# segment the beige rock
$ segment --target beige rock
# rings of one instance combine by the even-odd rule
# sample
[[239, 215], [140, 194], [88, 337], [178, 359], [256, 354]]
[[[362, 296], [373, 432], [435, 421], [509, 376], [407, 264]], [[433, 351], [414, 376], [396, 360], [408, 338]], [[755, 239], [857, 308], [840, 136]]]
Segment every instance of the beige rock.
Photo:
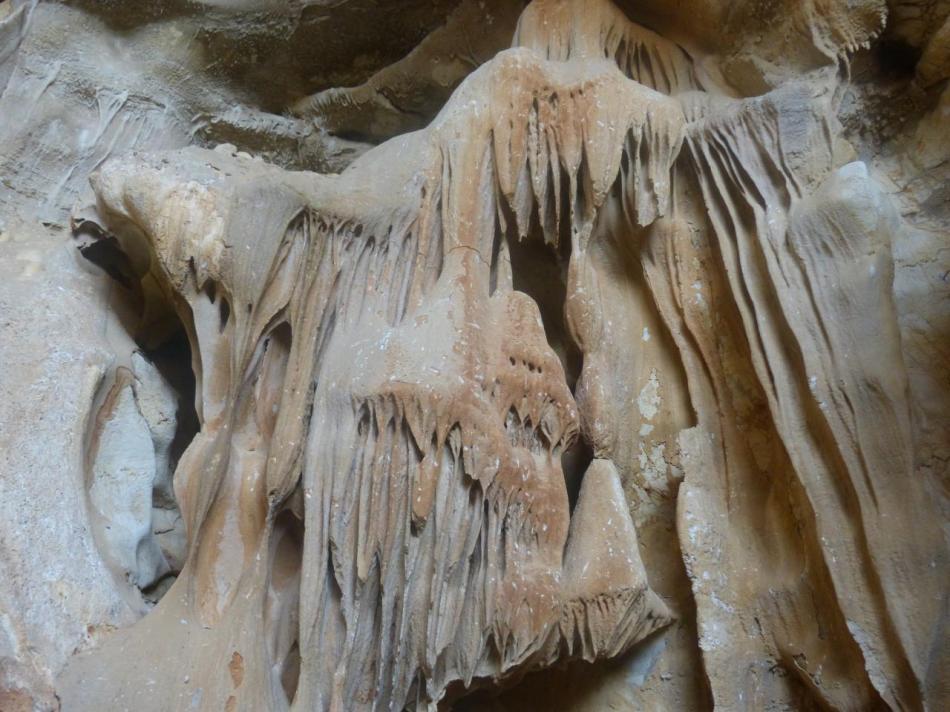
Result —
[[[0, 9], [0, 244], [6, 276], [0, 290], [0, 354], [0, 707], [73, 710], [621, 709], [625, 710], [944, 709], [950, 702], [947, 640], [950, 392], [945, 345], [950, 334], [946, 3], [824, 0], [817, 2], [544, 0], [381, 3], [370, 21], [359, 3], [204, 2], [174, 12], [19, 2]], [[87, 263], [68, 253], [62, 225], [74, 199], [71, 226]], [[37, 413], [37, 424], [23, 422], [23, 402]], [[85, 47], [64, 28], [81, 28]]]

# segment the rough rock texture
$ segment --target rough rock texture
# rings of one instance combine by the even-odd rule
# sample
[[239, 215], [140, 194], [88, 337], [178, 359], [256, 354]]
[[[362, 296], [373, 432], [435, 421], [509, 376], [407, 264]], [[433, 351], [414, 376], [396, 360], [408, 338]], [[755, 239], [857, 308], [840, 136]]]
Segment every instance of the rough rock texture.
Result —
[[947, 532], [950, 486], [950, 4], [936, 0], [637, 1], [577, 0], [414, 2], [214, 0], [131, 3], [0, 1], [0, 690], [0, 710], [701, 709], [943, 710], [950, 706]]

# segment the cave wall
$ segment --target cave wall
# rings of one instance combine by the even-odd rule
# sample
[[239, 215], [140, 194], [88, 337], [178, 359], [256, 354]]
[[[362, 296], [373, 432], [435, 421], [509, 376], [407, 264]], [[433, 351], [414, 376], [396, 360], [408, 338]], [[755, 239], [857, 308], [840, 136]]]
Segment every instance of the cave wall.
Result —
[[950, 58], [950, 4], [940, 0], [612, 2], [608, 0], [361, 2], [166, 0], [141, 6], [121, 2], [5, 0], [0, 5], [0, 698], [8, 710], [613, 709], [946, 709], [948, 696], [946, 520], [950, 454]]

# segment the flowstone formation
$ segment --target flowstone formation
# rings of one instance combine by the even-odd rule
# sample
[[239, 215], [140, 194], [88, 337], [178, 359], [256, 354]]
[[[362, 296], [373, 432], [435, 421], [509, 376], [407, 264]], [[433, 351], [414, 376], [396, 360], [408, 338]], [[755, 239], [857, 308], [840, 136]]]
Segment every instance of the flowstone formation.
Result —
[[[3, 345], [0, 476], [0, 571], [0, 708], [77, 710], [728, 709], [943, 710], [948, 699], [946, 498], [950, 403], [940, 345], [950, 326], [947, 302], [919, 305], [902, 280], [911, 268], [947, 278], [947, 159], [947, 8], [937, 2], [887, 8], [882, 1], [628, 3], [597, 0], [469, 1], [437, 4], [442, 20], [425, 27], [417, 2], [383, 10], [424, 31], [410, 52], [371, 36], [344, 2], [339, 26], [405, 55], [340, 87], [307, 79], [305, 32], [322, 26], [320, 4], [176, 3], [139, 22], [125, 10], [21, 3], [0, 15], [0, 103], [14, 118], [0, 133], [0, 163], [13, 177], [0, 196], [24, 271], [9, 267], [14, 285], [44, 275], [46, 288], [70, 284], [71, 304], [45, 308], [55, 355], [31, 366], [30, 351]], [[67, 142], [51, 168], [25, 151], [38, 136], [30, 112], [59, 116], [47, 89], [78, 103], [96, 68], [36, 69], [71, 16], [103, 34], [125, 32], [113, 55], [168, 44], [168, 61], [136, 63], [136, 93], [97, 90], [98, 129]], [[29, 503], [30, 472], [53, 463], [39, 437], [63, 447], [56, 491]], [[882, 97], [905, 96], [926, 109], [910, 131], [904, 117], [861, 118]], [[0, 295], [5, 338], [34, 318], [8, 286]], [[914, 48], [920, 61], [888, 75], [896, 55], [867, 59], [872, 43]], [[32, 532], [61, 516], [39, 543], [74, 542], [78, 553], [50, 550], [29, 564]], [[355, 63], [341, 48], [320, 56], [327, 77]], [[246, 41], [282, 79], [273, 85], [243, 55]], [[69, 197], [68, 236], [75, 261], [55, 250]], [[40, 412], [39, 431], [24, 425], [19, 398]], [[910, 142], [930, 147], [923, 161], [902, 160]], [[87, 324], [54, 317], [88, 304]], [[57, 397], [49, 385], [61, 378], [83, 383]], [[57, 118], [43, 140], [73, 136]]]

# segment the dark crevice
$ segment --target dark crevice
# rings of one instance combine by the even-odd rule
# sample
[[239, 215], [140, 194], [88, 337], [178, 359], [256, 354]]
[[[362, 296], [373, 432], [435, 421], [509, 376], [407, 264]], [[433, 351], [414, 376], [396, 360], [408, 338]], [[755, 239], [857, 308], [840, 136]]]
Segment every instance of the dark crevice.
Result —
[[584, 437], [578, 437], [561, 455], [561, 465], [567, 490], [569, 501], [570, 512], [573, 513], [579, 494], [581, 485], [584, 475], [594, 458], [594, 452]]
[[[567, 385], [573, 394], [582, 369], [583, 355], [569, 334], [564, 312], [567, 295], [567, 270], [570, 257], [570, 239], [559, 239], [557, 245], [545, 243], [536, 215], [527, 239], [520, 240], [513, 229], [509, 231], [507, 243], [510, 255], [514, 289], [529, 295], [537, 304], [548, 343], [561, 361]], [[561, 464], [572, 512], [575, 506], [584, 474], [593, 458], [593, 451], [583, 437], [579, 437], [561, 453]], [[566, 209], [562, 215], [562, 221], [568, 213]]]
[[134, 274], [130, 260], [122, 250], [117, 239], [111, 236], [105, 236], [80, 245], [79, 249], [82, 256], [105, 271], [113, 279], [126, 289], [134, 291], [138, 285], [138, 280]]
[[219, 303], [219, 314], [220, 328], [223, 332], [230, 318], [231, 310], [228, 300], [222, 296]]
[[496, 215], [490, 265], [489, 288], [489, 294], [494, 296], [498, 283], [498, 271], [503, 267], [500, 265], [501, 253], [501, 249], [504, 239], [504, 235]]
[[893, 78], [909, 78], [913, 75], [921, 55], [921, 49], [913, 46], [901, 40], [892, 38], [883, 40], [874, 45], [873, 52], [874, 60], [884, 75]]
[[[180, 544], [183, 538], [180, 510], [174, 495], [173, 474], [181, 457], [201, 428], [196, 410], [196, 380], [192, 365], [191, 347], [183, 324], [172, 304], [154, 303], [161, 291], [143, 289], [143, 282], [151, 277], [136, 273], [129, 255], [124, 252], [118, 239], [106, 233], [97, 225], [89, 221], [82, 221], [73, 228], [82, 257], [102, 269], [122, 289], [114, 290], [108, 306], [117, 313], [137, 348], [138, 355], [145, 359], [156, 371], [176, 402], [174, 432], [170, 444], [165, 440], [154, 440], [156, 448], [160, 441], [167, 444], [167, 470], [163, 461], [155, 460], [161, 470], [155, 473], [151, 503], [153, 535], [168, 564], [168, 570], [158, 579], [141, 587], [142, 598], [152, 603], [157, 602], [171, 586], [183, 565], [184, 554]], [[136, 387], [136, 403], [143, 413], [140, 398], [139, 383]], [[119, 354], [120, 359], [134, 358], [132, 354]], [[209, 295], [213, 300], [215, 288], [212, 283]], [[160, 437], [153, 431], [153, 438]]]
[[[293, 703], [298, 687], [301, 663], [299, 644], [299, 616], [300, 588], [305, 532], [302, 509], [289, 504], [275, 518], [272, 536], [269, 573], [269, 589], [265, 611], [265, 632], [275, 681], [283, 691], [288, 705]], [[301, 496], [290, 499], [302, 502]]]
[[142, 348], [142, 353], [150, 360], [177, 395], [178, 404], [176, 429], [170, 452], [170, 468], [174, 472], [178, 462], [185, 450], [200, 430], [200, 424], [195, 407], [196, 389], [196, 381], [192, 366], [191, 348], [185, 331], [183, 326], [155, 348]]
[[568, 386], [573, 391], [581, 371], [582, 355], [568, 332], [564, 312], [566, 297], [566, 285], [567, 263], [553, 248], [539, 239], [520, 240], [509, 235], [508, 244], [512, 268], [514, 289], [523, 292], [532, 298], [538, 306], [548, 343], [560, 359]]
[[150, 603], [155, 604], [164, 596], [177, 578], [179, 572], [173, 570], [149, 586], [141, 589], [143, 598]]
[[298, 688], [301, 663], [301, 659], [298, 642], [295, 641], [287, 655], [281, 670], [281, 685], [289, 704], [292, 705], [296, 697], [296, 692]]
[[184, 562], [184, 550], [179, 551], [172, 534], [171, 543], [163, 539], [171, 533], [158, 530], [154, 517], [164, 510], [163, 517], [177, 519], [177, 529], [182, 526], [180, 509], [174, 494], [173, 477], [180, 459], [201, 428], [195, 407], [196, 378], [192, 370], [191, 349], [183, 325], [156, 346], [145, 349], [140, 341], [141, 354], [151, 362], [174, 393], [177, 401], [175, 430], [168, 454], [168, 478], [164, 478], [162, 473], [156, 473], [156, 485], [152, 493], [153, 525], [156, 537], [171, 570], [161, 579], [141, 592], [146, 599], [156, 604], [173, 584]]

